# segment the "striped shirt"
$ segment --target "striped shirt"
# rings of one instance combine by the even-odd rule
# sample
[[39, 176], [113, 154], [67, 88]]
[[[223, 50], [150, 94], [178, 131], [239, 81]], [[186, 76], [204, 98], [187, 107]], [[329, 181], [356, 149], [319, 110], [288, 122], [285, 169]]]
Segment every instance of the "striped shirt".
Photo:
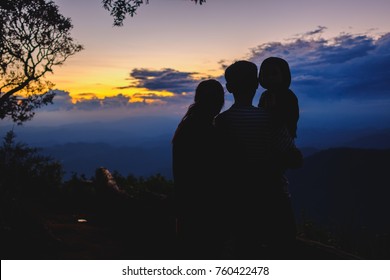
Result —
[[287, 130], [275, 125], [270, 114], [262, 108], [251, 106], [233, 106], [215, 118], [215, 126], [221, 147], [223, 151], [218, 166], [219, 177], [223, 190], [221, 194], [221, 200], [224, 204], [223, 208], [229, 217], [238, 217], [237, 223], [242, 225], [242, 218], [254, 221], [269, 211], [266, 205], [272, 204], [279, 195], [284, 193], [280, 183], [284, 169], [283, 165], [287, 165], [288, 158], [287, 154], [296, 147]]
[[215, 119], [215, 126], [223, 139], [221, 140], [230, 145], [229, 150], [233, 152], [241, 161], [266, 165], [268, 160], [275, 154], [283, 153], [295, 147], [294, 141], [289, 135], [286, 129], [276, 128], [273, 124], [270, 114], [261, 108], [250, 106], [237, 106], [235, 103], [231, 108], [217, 116]]

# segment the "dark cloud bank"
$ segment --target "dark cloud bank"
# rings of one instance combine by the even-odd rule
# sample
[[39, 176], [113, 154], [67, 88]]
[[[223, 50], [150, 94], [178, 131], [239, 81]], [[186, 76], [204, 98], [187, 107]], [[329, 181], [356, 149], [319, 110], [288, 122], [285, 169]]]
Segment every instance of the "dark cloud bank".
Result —
[[314, 32], [305, 34], [286, 44], [277, 42], [262, 44], [252, 50], [250, 60], [259, 65], [267, 56], [280, 56], [287, 60], [291, 66], [293, 80], [292, 87], [298, 92], [312, 98], [325, 99], [390, 99], [390, 32], [377, 39], [367, 35], [342, 34], [337, 37], [329, 39], [319, 38], [313, 39], [312, 35], [316, 35], [322, 31], [323, 27]]
[[[368, 35], [342, 34], [336, 37], [327, 39], [323, 38], [320, 34], [327, 28], [319, 26], [316, 30], [302, 34], [284, 43], [278, 42], [273, 42], [260, 45], [252, 49], [248, 59], [259, 65], [268, 56], [281, 56], [289, 62], [292, 73], [292, 89], [297, 92], [298, 97], [320, 100], [361, 100], [365, 102], [369, 100], [390, 100], [390, 32], [378, 38]], [[141, 93], [134, 95], [145, 101], [150, 100], [163, 100], [163, 104], [190, 104], [195, 87], [200, 81], [199, 77], [200, 73], [190, 72], [182, 72], [169, 68], [154, 70], [142, 68], [136, 68], [129, 73], [131, 85], [118, 87], [118, 90], [129, 88], [145, 88], [152, 93]], [[58, 91], [55, 101], [55, 105], [47, 107], [48, 110], [67, 109], [89, 110], [147, 106], [147, 102], [128, 103], [130, 98], [122, 94], [112, 97], [84, 99], [73, 105], [68, 93]], [[161, 97], [151, 91], [166, 91], [174, 93], [174, 97]], [[216, 77], [224, 83], [223, 77]]]
[[199, 80], [195, 79], [193, 76], [200, 73], [192, 72], [182, 72], [172, 69], [168, 68], [160, 70], [151, 70], [143, 68], [136, 68], [131, 71], [130, 77], [136, 80], [136, 86], [146, 88], [150, 90], [163, 91], [168, 91], [179, 95], [185, 92], [192, 92], [196, 86]]

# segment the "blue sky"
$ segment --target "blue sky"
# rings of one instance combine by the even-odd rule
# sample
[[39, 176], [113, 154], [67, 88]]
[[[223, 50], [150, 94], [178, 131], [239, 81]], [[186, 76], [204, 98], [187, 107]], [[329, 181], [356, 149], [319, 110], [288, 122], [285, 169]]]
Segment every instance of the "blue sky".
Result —
[[[23, 125], [31, 127], [44, 125], [53, 126], [89, 122], [113, 122], [126, 118], [139, 122], [141, 117], [170, 117], [175, 126], [192, 101], [194, 89], [200, 80], [211, 77], [218, 79], [224, 84], [223, 73], [225, 67], [236, 60], [245, 59], [253, 61], [258, 65], [268, 56], [281, 56], [289, 62], [292, 73], [291, 88], [299, 98], [301, 113], [299, 129], [307, 127], [354, 128], [370, 127], [379, 128], [390, 127], [390, 23], [388, 16], [390, 1], [380, 0], [309, 1], [265, 0], [209, 0], [204, 6], [196, 5], [188, 0], [150, 0], [148, 5], [142, 5], [136, 16], [125, 21], [123, 27], [117, 28], [112, 26], [113, 20], [97, 1], [55, 0], [64, 15], [72, 18], [74, 38], [86, 48], [71, 58], [51, 76], [46, 77], [56, 84], [57, 94], [53, 104], [40, 110], [34, 120]], [[225, 110], [229, 107], [233, 98], [227, 92]], [[255, 106], [262, 90], [260, 87], [254, 101]], [[150, 130], [155, 128], [149, 122]]]
[[[386, 126], [390, 120], [390, 114], [388, 109], [390, 105], [390, 49], [390, 33], [376, 37], [365, 34], [353, 34], [343, 33], [337, 36], [325, 39], [323, 35], [326, 31], [326, 27], [319, 27], [314, 30], [300, 35], [284, 42], [270, 42], [261, 44], [249, 50], [246, 58], [260, 65], [261, 61], [269, 56], [279, 56], [284, 58], [289, 62], [292, 73], [292, 82], [291, 89], [298, 95], [301, 111], [301, 124], [314, 125], [320, 123], [339, 126], [344, 125], [359, 125], [363, 124], [378, 126]], [[55, 104], [42, 109], [52, 113], [65, 114], [70, 113], [74, 116], [68, 120], [72, 122], [77, 114], [83, 115], [80, 121], [88, 118], [88, 111], [92, 120], [98, 111], [101, 116], [110, 115], [109, 119], [116, 119], [111, 110], [116, 110], [118, 118], [142, 114], [159, 115], [181, 115], [192, 101], [192, 93], [198, 82], [203, 78], [201, 73], [181, 71], [170, 68], [155, 70], [144, 68], [135, 68], [128, 74], [132, 81], [127, 85], [118, 86], [118, 88], [135, 87], [141, 87], [151, 91], [162, 91], [173, 92], [172, 96], [163, 96], [147, 93], [141, 93], [135, 96], [147, 100], [158, 100], [151, 104], [144, 102], [129, 103], [129, 97], [121, 94], [115, 96], [86, 99], [73, 104], [69, 92], [58, 91]], [[226, 94], [227, 102], [225, 109], [231, 104], [231, 96]], [[254, 101], [255, 106], [262, 90], [260, 87]], [[219, 61], [221, 69], [225, 68], [226, 61]], [[224, 84], [224, 76], [216, 76], [220, 81]]]

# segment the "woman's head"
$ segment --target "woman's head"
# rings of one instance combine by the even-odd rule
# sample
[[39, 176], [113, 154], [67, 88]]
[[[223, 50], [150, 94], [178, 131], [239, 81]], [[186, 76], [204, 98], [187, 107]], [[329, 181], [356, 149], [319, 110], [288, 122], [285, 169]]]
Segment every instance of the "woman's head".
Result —
[[224, 104], [224, 89], [219, 81], [212, 79], [208, 79], [210, 80], [205, 80], [199, 83], [197, 87], [195, 92], [194, 103], [192, 106], [196, 106], [199, 113], [205, 114], [214, 116], [218, 114], [221, 110]]
[[204, 80], [205, 81], [200, 82], [196, 89], [195, 93], [194, 102], [188, 109], [185, 115], [180, 122], [172, 140], [173, 143], [179, 139], [181, 132], [187, 118], [195, 115], [195, 119], [200, 119], [208, 121], [211, 126], [212, 120], [221, 110], [224, 104], [224, 90], [220, 82], [214, 79]]
[[269, 57], [263, 61], [260, 67], [259, 76], [259, 82], [262, 87], [266, 89], [288, 89], [291, 83], [291, 74], [290, 69], [288, 63], [284, 59], [277, 57]]

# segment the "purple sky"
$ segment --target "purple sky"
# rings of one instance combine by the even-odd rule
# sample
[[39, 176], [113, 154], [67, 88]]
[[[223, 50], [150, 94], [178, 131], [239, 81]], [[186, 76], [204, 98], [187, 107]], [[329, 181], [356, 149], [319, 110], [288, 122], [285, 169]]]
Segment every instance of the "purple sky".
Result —
[[[289, 62], [292, 73], [291, 88], [299, 98], [301, 112], [300, 127], [319, 126], [364, 126], [387, 127], [390, 122], [390, 24], [388, 17], [390, 1], [384, 0], [309, 1], [267, 0], [209, 0], [204, 6], [196, 5], [188, 0], [150, 0], [148, 5], [143, 5], [134, 18], [128, 18], [122, 27], [112, 27], [113, 20], [101, 6], [101, 1], [55, 0], [63, 14], [71, 18], [74, 26], [73, 35], [77, 41], [84, 45], [85, 49], [71, 58], [49, 78], [54, 82], [58, 91], [54, 104], [42, 109], [27, 126], [61, 124], [92, 121], [113, 121], [127, 117], [148, 116], [169, 116], [179, 120], [192, 101], [194, 89], [201, 79], [212, 76], [224, 83], [222, 76], [224, 67], [236, 60], [247, 59], [259, 65], [263, 59], [269, 56], [281, 56]], [[226, 110], [231, 104], [231, 96], [227, 94]], [[256, 106], [262, 89], [260, 87], [254, 102]]]

